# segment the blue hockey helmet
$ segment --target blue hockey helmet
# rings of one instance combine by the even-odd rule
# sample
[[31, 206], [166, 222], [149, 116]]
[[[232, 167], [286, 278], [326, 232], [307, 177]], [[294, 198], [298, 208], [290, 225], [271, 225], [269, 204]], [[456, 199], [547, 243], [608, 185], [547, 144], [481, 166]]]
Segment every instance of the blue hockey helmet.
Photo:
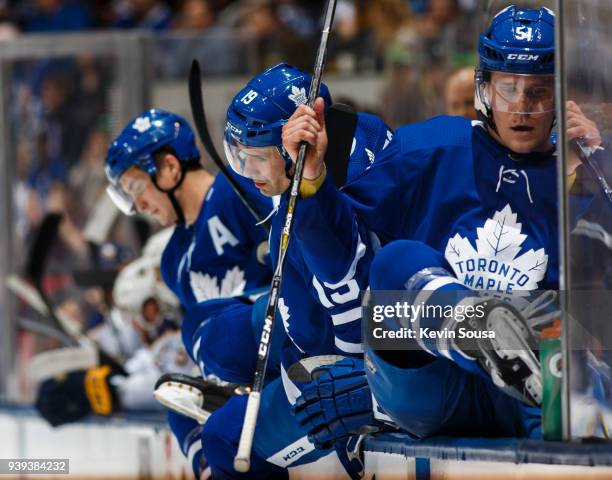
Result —
[[[488, 29], [479, 38], [479, 66], [476, 71], [476, 87], [475, 106], [482, 120], [492, 123], [491, 115], [493, 110], [508, 111], [518, 108], [514, 100], [524, 92], [529, 82], [524, 76], [540, 75], [545, 88], [529, 89], [528, 106], [523, 105], [519, 108], [528, 110], [516, 113], [537, 113], [554, 109], [554, 36], [555, 15], [549, 8], [525, 9], [512, 5], [499, 12], [493, 19]], [[493, 71], [514, 75], [514, 85], [494, 95], [486, 86]], [[499, 100], [499, 104], [494, 104], [494, 98]]]
[[[246, 157], [242, 149], [246, 147], [276, 147], [286, 161], [287, 168], [291, 165], [291, 160], [282, 147], [282, 128], [299, 105], [306, 103], [311, 83], [311, 76], [292, 65], [281, 63], [252, 78], [234, 97], [227, 111], [224, 139], [224, 149], [231, 167], [239, 174], [244, 174]], [[326, 106], [330, 106], [332, 102], [328, 87], [323, 82], [320, 86], [319, 96], [324, 99]]]
[[106, 175], [111, 185], [107, 189], [108, 194], [122, 211], [127, 214], [131, 214], [135, 212], [133, 200], [121, 187], [118, 179], [131, 167], [138, 167], [147, 173], [151, 178], [154, 184], [158, 188], [156, 180], [157, 167], [152, 154], [166, 147], [180, 160], [183, 173], [179, 182], [171, 191], [166, 191], [176, 209], [173, 192], [180, 184], [184, 178], [185, 166], [199, 163], [200, 155], [195, 142], [194, 134], [186, 120], [177, 114], [157, 109], [151, 109], [142, 113], [130, 122], [112, 143], [108, 151], [105, 163], [105, 169]]

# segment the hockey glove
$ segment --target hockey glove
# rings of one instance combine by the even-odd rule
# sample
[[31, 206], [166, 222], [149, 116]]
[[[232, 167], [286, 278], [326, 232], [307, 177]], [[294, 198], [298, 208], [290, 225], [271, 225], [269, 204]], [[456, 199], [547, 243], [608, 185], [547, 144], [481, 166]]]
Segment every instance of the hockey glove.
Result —
[[365, 373], [363, 360], [346, 358], [331, 365], [327, 365], [316, 368], [312, 373], [313, 380], [304, 387], [293, 408], [293, 412], [300, 426], [305, 427], [308, 431], [308, 438], [317, 448], [324, 449], [331, 448], [337, 440], [344, 439], [350, 435], [361, 432], [370, 425], [374, 431], [379, 423], [374, 418], [372, 399]]
[[85, 370], [74, 371], [54, 378], [48, 379], [41, 383], [38, 389], [35, 406], [42, 416], [53, 426], [58, 426], [63, 424], [77, 421], [91, 413], [107, 416], [119, 410], [120, 407], [116, 390], [109, 382], [113, 370], [107, 364]]

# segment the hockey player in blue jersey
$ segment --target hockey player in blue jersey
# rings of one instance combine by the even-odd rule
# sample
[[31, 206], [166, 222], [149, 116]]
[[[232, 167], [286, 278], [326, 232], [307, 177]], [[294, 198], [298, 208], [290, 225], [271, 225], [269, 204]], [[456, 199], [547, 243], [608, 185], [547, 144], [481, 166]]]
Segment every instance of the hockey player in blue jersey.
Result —
[[[200, 157], [191, 128], [183, 118], [173, 113], [152, 109], [143, 113], [130, 122], [110, 147], [106, 162], [106, 173], [110, 182], [109, 193], [125, 213], [139, 212], [151, 216], [163, 226], [177, 225], [163, 256], [161, 268], [164, 280], [177, 296], [186, 310], [195, 303], [214, 298], [232, 296], [266, 285], [270, 279], [270, 268], [257, 258], [257, 247], [267, 239], [265, 229], [259, 227], [233, 191], [228, 180], [222, 175], [214, 176], [202, 168], [199, 161]], [[271, 202], [257, 193], [248, 183], [236, 177], [243, 184], [252, 205], [265, 216], [272, 208]]]
[[[175, 225], [174, 231], [162, 255], [161, 273], [165, 283], [176, 294], [185, 310], [182, 333], [186, 348], [204, 376], [212, 375], [229, 382], [246, 383], [251, 377], [254, 364], [229, 353], [237, 349], [246, 352], [256, 352], [256, 336], [232, 335], [227, 329], [243, 332], [252, 329], [252, 301], [247, 294], [267, 288], [271, 277], [270, 265], [258, 254], [267, 241], [266, 230], [259, 226], [234, 192], [228, 180], [222, 175], [213, 176], [202, 168], [193, 132], [185, 120], [174, 113], [153, 109], [144, 112], [129, 123], [110, 146], [106, 161], [106, 173], [110, 183], [108, 193], [125, 213], [139, 212], [150, 215], [163, 226]], [[241, 183], [252, 206], [263, 215], [272, 210], [272, 202], [261, 194], [248, 182], [236, 175], [236, 180]]]
[[[358, 281], [366, 281], [367, 271], [357, 268], [344, 278], [332, 285], [321, 282], [312, 275], [302, 255], [299, 242], [290, 244], [279, 303], [279, 320], [288, 334], [281, 355], [281, 378], [269, 383], [263, 390], [249, 473], [242, 475], [234, 471], [233, 464], [246, 405], [246, 397], [234, 397], [222, 408], [214, 412], [204, 427], [202, 438], [203, 450], [215, 477], [282, 478], [287, 476], [287, 467], [308, 463], [327, 455], [334, 456], [330, 448], [320, 452], [306, 437], [306, 431], [299, 427], [291, 413], [290, 406], [301, 391], [287, 371], [297, 360], [315, 355], [361, 356], [360, 307]], [[289, 187], [293, 163], [282, 147], [282, 128], [297, 106], [305, 103], [311, 80], [310, 76], [287, 64], [280, 64], [253, 78], [234, 98], [227, 112], [224, 147], [230, 164], [236, 172], [252, 180], [253, 185], [266, 195], [277, 197], [278, 211], [273, 218], [270, 243], [272, 260], [276, 260], [287, 198], [285, 192]], [[349, 179], [369, 167], [391, 138], [391, 132], [381, 120], [372, 115], [358, 114], [354, 136], [351, 132], [348, 142], [353, 145], [347, 171]], [[327, 87], [322, 84], [321, 94], [327, 107], [332, 104]], [[304, 196], [317, 187], [304, 181], [302, 191]], [[372, 257], [373, 251], [361, 253]]]
[[[286, 125], [283, 146], [293, 156], [301, 140], [313, 145], [305, 165], [304, 178], [318, 179], [319, 187], [296, 214], [294, 232], [316, 277], [332, 283], [358, 259], [358, 252], [366, 238], [355, 234], [363, 224], [386, 245], [372, 262], [369, 280], [371, 291], [404, 290], [414, 306], [440, 300], [430, 292], [453, 291], [456, 299], [452, 306], [484, 302], [473, 290], [484, 290], [509, 298], [513, 292], [557, 288], [558, 276], [556, 161], [550, 135], [555, 119], [554, 86], [554, 15], [549, 9], [527, 10], [512, 6], [497, 14], [479, 42], [480, 65], [476, 73], [476, 106], [482, 122], [476, 124], [460, 117], [440, 117], [400, 128], [387, 149], [371, 168], [345, 186], [341, 194], [325, 176], [323, 161], [326, 140], [320, 112], [301, 106]], [[537, 435], [538, 409], [526, 409], [520, 400], [536, 406], [541, 398], [539, 362], [531, 350], [532, 340], [529, 316], [540, 316], [548, 301], [527, 303], [521, 312], [508, 302], [490, 301], [480, 322], [473, 317], [462, 325], [473, 331], [494, 330], [499, 341], [458, 342], [420, 337], [405, 342], [403, 351], [385, 351], [366, 347], [365, 370], [373, 399], [396, 424], [419, 437], [437, 433], [458, 434]], [[317, 379], [305, 388], [297, 403], [297, 417], [319, 444], [342, 437], [381, 412], [369, 413], [363, 367], [356, 363], [320, 368]], [[602, 142], [596, 125], [583, 115], [576, 103], [567, 102], [567, 139], [584, 141], [592, 151]], [[420, 327], [439, 332], [462, 324], [457, 319], [436, 317], [404, 323], [394, 316], [388, 320], [392, 328], [406, 327], [418, 333]], [[573, 150], [567, 158], [568, 176], [581, 162]], [[337, 250], [329, 251], [323, 248], [331, 231]], [[365, 400], [348, 409], [346, 400], [354, 395]], [[415, 391], [429, 394], [429, 402], [415, 401]], [[487, 423], [494, 429], [486, 433]]]
[[[181, 327], [184, 346], [204, 377], [239, 384], [249, 383], [253, 377], [258, 335], [261, 329], [253, 314], [253, 300], [248, 293], [267, 289], [271, 276], [270, 264], [260, 253], [268, 248], [265, 228], [256, 225], [256, 221], [233, 191], [228, 180], [222, 175], [213, 176], [202, 168], [193, 132], [185, 120], [174, 113], [153, 109], [144, 112], [130, 122], [110, 146], [106, 162], [106, 173], [110, 183], [108, 190], [110, 196], [125, 213], [145, 213], [164, 226], [176, 225], [162, 256], [161, 273], [165, 283], [178, 297], [186, 312]], [[272, 210], [272, 203], [241, 177], [235, 176], [242, 185], [252, 206], [263, 216]], [[194, 421], [170, 412], [169, 421], [172, 429], [184, 443], [183, 435]], [[200, 464], [200, 454], [194, 459], [194, 467]], [[282, 331], [276, 337], [282, 341]], [[274, 374], [274, 359], [270, 371]]]

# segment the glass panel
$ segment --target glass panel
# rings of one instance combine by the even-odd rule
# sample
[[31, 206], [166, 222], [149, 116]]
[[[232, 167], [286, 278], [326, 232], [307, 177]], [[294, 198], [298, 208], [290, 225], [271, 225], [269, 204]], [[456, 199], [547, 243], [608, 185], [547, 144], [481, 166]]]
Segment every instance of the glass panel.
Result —
[[[131, 96], [135, 82], [126, 82], [125, 61], [114, 50], [122, 42], [112, 42], [109, 37], [98, 40], [88, 37], [93, 53], [83, 53], [83, 45], [69, 37], [54, 36], [53, 40], [25, 38], [27, 48], [20, 49], [21, 39], [16, 40], [3, 53], [2, 69], [4, 109], [2, 156], [4, 160], [5, 185], [11, 186], [2, 207], [10, 221], [6, 240], [2, 244], [1, 269], [5, 280], [12, 272], [13, 288], [23, 291], [13, 280], [31, 280], [26, 273], [30, 254], [38, 230], [49, 213], [59, 213], [63, 216], [55, 238], [45, 240], [52, 245], [40, 283], [54, 308], [71, 318], [82, 332], [92, 333], [108, 309], [113, 278], [119, 266], [134, 257], [140, 250], [139, 234], [131, 219], [115, 220], [114, 208], [108, 204], [105, 192], [106, 182], [103, 163], [111, 139], [127, 119], [123, 100]], [[19, 403], [32, 401], [34, 393], [28, 370], [29, 362], [36, 353], [61, 346], [62, 342], [54, 336], [54, 325], [48, 314], [42, 313], [20, 295], [2, 290], [2, 372], [4, 379], [1, 399]], [[53, 41], [61, 46], [61, 55], [53, 55]], [[146, 105], [137, 105], [139, 112]], [[108, 229], [100, 228], [107, 222]]]
[[[612, 4], [605, 0], [571, 0], [563, 2], [564, 81], [567, 101], [575, 102], [588, 118], [597, 124], [603, 140], [602, 147], [590, 152], [579, 145], [597, 147], [600, 141], [592, 134], [579, 133], [580, 138], [566, 144], [566, 165], [571, 169], [571, 159], [577, 152], [582, 160], [576, 171], [576, 179], [566, 196], [568, 208], [568, 274], [566, 279], [571, 320], [568, 326], [570, 354], [569, 377], [570, 399], [570, 423], [572, 437], [609, 437], [608, 428], [612, 421], [612, 380], [610, 368], [612, 364], [612, 263], [612, 196], [606, 190], [612, 181], [612, 164], [610, 154], [610, 140], [612, 132], [612, 53], [609, 48], [612, 36], [609, 26], [612, 18]], [[574, 107], [566, 103], [565, 117], [568, 134], [575, 125], [570, 112]]]

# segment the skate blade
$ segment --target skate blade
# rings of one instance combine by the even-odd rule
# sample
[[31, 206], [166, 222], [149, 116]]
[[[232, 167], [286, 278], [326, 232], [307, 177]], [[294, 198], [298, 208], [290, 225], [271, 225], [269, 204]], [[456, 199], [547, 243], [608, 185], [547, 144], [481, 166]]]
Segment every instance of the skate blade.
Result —
[[210, 413], [200, 408], [204, 401], [204, 397], [201, 391], [194, 387], [182, 383], [174, 382], [164, 382], [154, 392], [154, 396], [156, 400], [169, 409], [177, 412], [183, 415], [194, 419], [203, 425], [210, 417]]

